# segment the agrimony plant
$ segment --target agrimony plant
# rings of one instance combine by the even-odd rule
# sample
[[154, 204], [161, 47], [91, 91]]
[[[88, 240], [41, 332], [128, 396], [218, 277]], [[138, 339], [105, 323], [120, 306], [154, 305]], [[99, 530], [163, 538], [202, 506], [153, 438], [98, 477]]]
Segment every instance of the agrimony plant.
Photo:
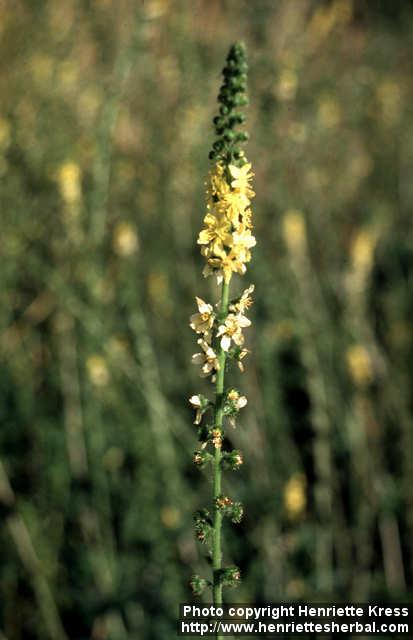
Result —
[[223, 72], [224, 80], [218, 96], [219, 112], [213, 121], [217, 138], [209, 155], [212, 165], [207, 182], [205, 223], [197, 240], [206, 263], [202, 275], [216, 277], [220, 292], [220, 299], [214, 306], [197, 297], [198, 311], [190, 318], [190, 325], [197, 335], [200, 349], [193, 357], [193, 362], [201, 367], [200, 376], [209, 379], [215, 386], [214, 398], [210, 399], [200, 393], [191, 397], [190, 402], [196, 412], [195, 423], [198, 427], [199, 449], [195, 451], [193, 461], [199, 468], [210, 468], [213, 478], [213, 493], [211, 505], [196, 512], [194, 517], [196, 538], [208, 546], [211, 555], [213, 572], [212, 581], [196, 575], [191, 578], [191, 587], [196, 595], [201, 595], [205, 588], [212, 587], [214, 605], [222, 604], [222, 590], [224, 586], [235, 586], [240, 580], [240, 570], [234, 566], [223, 566], [222, 559], [221, 533], [223, 518], [227, 517], [234, 523], [240, 522], [243, 514], [243, 505], [224, 493], [222, 487], [222, 471], [237, 470], [244, 461], [239, 450], [226, 450], [224, 437], [227, 426], [235, 427], [238, 413], [248, 401], [237, 389], [227, 385], [226, 376], [229, 365], [236, 363], [242, 372], [244, 359], [248, 352], [244, 345], [243, 330], [251, 324], [245, 313], [252, 304], [251, 295], [255, 286], [250, 286], [235, 298], [230, 298], [230, 285], [234, 274], [244, 275], [251, 256], [250, 250], [256, 243], [252, 230], [250, 200], [255, 195], [251, 187], [252, 171], [241, 146], [248, 138], [248, 133], [237, 129], [246, 119], [240, 109], [248, 103], [246, 95], [247, 68], [245, 45], [236, 42], [230, 49]]

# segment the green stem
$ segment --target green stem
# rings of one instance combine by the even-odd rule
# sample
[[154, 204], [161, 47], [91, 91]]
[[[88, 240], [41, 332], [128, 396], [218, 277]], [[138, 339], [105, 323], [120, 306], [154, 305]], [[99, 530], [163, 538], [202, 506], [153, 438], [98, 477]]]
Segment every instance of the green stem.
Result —
[[[219, 509], [215, 506], [214, 513], [213, 550], [213, 602], [215, 606], [222, 605], [222, 586], [219, 581], [219, 573], [222, 566], [221, 532], [222, 522], [222, 514]], [[219, 369], [216, 376], [215, 401], [214, 426], [221, 429], [223, 424], [224, 379], [225, 374], [226, 352], [220, 347], [218, 354]], [[215, 447], [213, 491], [214, 502], [221, 494], [221, 459], [222, 455], [220, 447]], [[218, 319], [220, 323], [224, 321], [228, 313], [229, 289], [229, 283], [224, 281], [222, 287], [220, 311]], [[218, 640], [221, 636], [217, 636]]]

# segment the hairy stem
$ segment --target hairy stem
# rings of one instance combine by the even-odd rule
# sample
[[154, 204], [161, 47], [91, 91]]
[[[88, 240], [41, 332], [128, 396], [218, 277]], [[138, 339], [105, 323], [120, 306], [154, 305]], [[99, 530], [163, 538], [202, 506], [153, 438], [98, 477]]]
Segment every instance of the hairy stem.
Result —
[[[215, 505], [214, 516], [213, 547], [213, 599], [214, 605], [222, 605], [222, 586], [219, 579], [219, 573], [222, 566], [221, 532], [222, 522], [222, 514], [219, 509]], [[226, 353], [220, 346], [218, 354], [219, 368], [216, 377], [215, 399], [214, 428], [222, 428], [223, 419], [224, 384]], [[221, 447], [215, 447], [213, 493], [214, 503], [221, 493]], [[228, 313], [229, 285], [225, 280], [222, 286], [221, 301], [219, 316], [218, 321], [223, 323]]]

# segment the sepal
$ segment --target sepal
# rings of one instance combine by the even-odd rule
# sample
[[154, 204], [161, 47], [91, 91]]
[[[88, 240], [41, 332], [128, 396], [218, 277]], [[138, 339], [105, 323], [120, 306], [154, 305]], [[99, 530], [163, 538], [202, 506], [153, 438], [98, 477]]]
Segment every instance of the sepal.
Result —
[[194, 574], [189, 581], [189, 585], [193, 593], [197, 596], [201, 596], [206, 588], [212, 587], [211, 582], [203, 578], [197, 574]]

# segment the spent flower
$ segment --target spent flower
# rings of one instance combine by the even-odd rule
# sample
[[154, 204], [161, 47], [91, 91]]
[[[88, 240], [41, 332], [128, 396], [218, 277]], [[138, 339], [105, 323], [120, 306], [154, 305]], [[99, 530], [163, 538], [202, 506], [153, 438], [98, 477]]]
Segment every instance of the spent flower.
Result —
[[192, 356], [192, 360], [193, 364], [201, 365], [201, 370], [200, 377], [208, 377], [212, 373], [219, 370], [220, 366], [218, 358], [216, 353], [212, 347], [204, 339], [200, 339], [196, 342], [202, 347], [202, 352], [197, 353]]
[[200, 298], [196, 297], [198, 308], [198, 313], [193, 314], [190, 319], [190, 327], [197, 333], [208, 334], [214, 323], [215, 316], [213, 311], [213, 307], [205, 302]]
[[200, 424], [203, 415], [208, 408], [210, 404], [209, 400], [205, 397], [200, 394], [198, 395], [193, 395], [189, 400], [190, 403], [196, 411], [196, 416], [194, 422], [196, 425]]

